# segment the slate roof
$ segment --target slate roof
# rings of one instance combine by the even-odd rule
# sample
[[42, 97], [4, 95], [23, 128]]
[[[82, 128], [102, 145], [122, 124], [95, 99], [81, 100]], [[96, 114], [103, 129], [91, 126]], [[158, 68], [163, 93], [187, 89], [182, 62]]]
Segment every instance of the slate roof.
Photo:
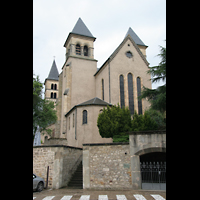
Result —
[[94, 37], [89, 30], [82, 20], [83, 19], [79, 18], [73, 29], [71, 33], [82, 35], [89, 37]]
[[84, 23], [80, 17], [79, 18], [72, 31], [73, 32], [70, 32], [64, 44], [64, 48], [66, 44], [68, 39], [71, 34], [75, 34], [84, 36], [94, 38], [94, 42], [96, 38], [95, 38], [87, 27]]
[[94, 98], [93, 98], [87, 101], [80, 104], [76, 105], [68, 111], [65, 115], [66, 116], [74, 109], [77, 107], [85, 106], [94, 105], [107, 106], [107, 105], [111, 106], [113, 105], [102, 100], [97, 97], [96, 97]]
[[54, 60], [50, 71], [48, 77], [47, 76], [46, 80], [59, 80], [58, 76], [59, 76], [58, 70], [56, 65], [55, 60]]
[[134, 41], [137, 45], [146, 46], [143, 42], [132, 29], [130, 26], [127, 33], [126, 33], [125, 37], [126, 39], [127, 35], [130, 35]]
[[93, 105], [113, 105], [102, 100], [97, 97], [94, 98], [87, 101], [77, 105], [78, 106]]

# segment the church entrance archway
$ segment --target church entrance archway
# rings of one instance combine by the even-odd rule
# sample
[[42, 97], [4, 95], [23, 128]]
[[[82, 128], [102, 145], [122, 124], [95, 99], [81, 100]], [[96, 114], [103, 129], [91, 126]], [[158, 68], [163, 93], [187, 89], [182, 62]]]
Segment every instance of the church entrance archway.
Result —
[[142, 189], [155, 190], [166, 190], [166, 153], [164, 152], [150, 152], [152, 153], [148, 153], [141, 155], [140, 156], [140, 167], [142, 183]]

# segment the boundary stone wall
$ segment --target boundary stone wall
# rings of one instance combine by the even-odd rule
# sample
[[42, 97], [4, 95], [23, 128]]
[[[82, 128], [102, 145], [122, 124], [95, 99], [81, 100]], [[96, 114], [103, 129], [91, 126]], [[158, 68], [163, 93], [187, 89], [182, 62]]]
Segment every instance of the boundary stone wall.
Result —
[[33, 173], [34, 173], [44, 179], [46, 185], [47, 168], [49, 165], [49, 169], [48, 188], [50, 188], [57, 189], [67, 185], [74, 172], [75, 172], [78, 166], [82, 160], [82, 148], [78, 148], [62, 145], [41, 145], [39, 146], [34, 146], [33, 149]]
[[130, 152], [129, 143], [105, 143], [101, 144], [83, 144], [83, 189], [98, 189], [102, 190], [107, 189], [107, 190], [112, 189], [127, 189], [127, 188], [131, 189], [131, 167]]
[[129, 132], [129, 143], [115, 143], [87, 144], [83, 144], [83, 189], [97, 189], [101, 190], [108, 189], [142, 189], [142, 183], [140, 167], [140, 156], [144, 154], [155, 152], [166, 152], [166, 131], [147, 131]]
[[[46, 183], [47, 166], [49, 166], [49, 182], [48, 187], [50, 188], [57, 189], [66, 186], [82, 160], [83, 160], [83, 189], [97, 189], [101, 190], [122, 189], [142, 189], [142, 184], [140, 166], [140, 156], [144, 154], [155, 152], [166, 152], [166, 131], [143, 131], [139, 132], [133, 132], [129, 133], [129, 143], [105, 143], [83, 144], [83, 149], [59, 144], [53, 145], [54, 144], [35, 146], [33, 148], [33, 173], [43, 178]], [[59, 142], [57, 138], [53, 140], [48, 140], [48, 142], [66, 143], [65, 139]]]

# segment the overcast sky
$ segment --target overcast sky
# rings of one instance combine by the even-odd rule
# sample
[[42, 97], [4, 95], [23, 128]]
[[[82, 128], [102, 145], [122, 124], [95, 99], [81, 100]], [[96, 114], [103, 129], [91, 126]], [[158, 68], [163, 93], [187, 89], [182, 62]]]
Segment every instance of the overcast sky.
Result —
[[[113, 52], [123, 40], [130, 26], [144, 43], [148, 47], [146, 51], [147, 55], [147, 60], [150, 64], [150, 67], [159, 64], [160, 60], [156, 55], [160, 53], [160, 49], [159, 45], [165, 47], [166, 31], [166, 0], [81, 0], [72, 1], [70, 0], [33, 0], [33, 73], [40, 76], [40, 81], [43, 82], [47, 78], [55, 56], [56, 63], [59, 73], [65, 61], [65, 49], [63, 46], [68, 35], [74, 27], [79, 17], [81, 18], [92, 34], [96, 39], [94, 43], [94, 58], [98, 60], [97, 67], [99, 68]], [[163, 81], [157, 84], [152, 84], [152, 88], [157, 88], [157, 86], [162, 85]]]

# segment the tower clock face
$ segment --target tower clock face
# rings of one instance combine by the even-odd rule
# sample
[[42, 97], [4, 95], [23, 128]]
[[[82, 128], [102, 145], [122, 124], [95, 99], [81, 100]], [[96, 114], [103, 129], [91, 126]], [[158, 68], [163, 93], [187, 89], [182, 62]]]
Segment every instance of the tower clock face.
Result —
[[133, 56], [132, 52], [128, 51], [127, 50], [126, 55], [128, 58], [132, 58]]

